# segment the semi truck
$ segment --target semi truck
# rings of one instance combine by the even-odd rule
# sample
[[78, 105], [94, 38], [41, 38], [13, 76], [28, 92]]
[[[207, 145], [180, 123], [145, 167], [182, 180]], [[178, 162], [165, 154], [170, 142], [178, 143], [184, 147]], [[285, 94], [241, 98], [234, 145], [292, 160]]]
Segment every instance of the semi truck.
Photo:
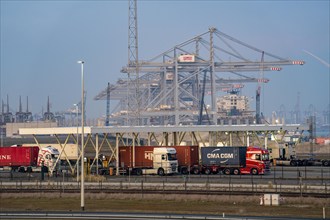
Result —
[[15, 145], [7, 147], [0, 147], [0, 168], [5, 169], [9, 169], [14, 171], [25, 172], [32, 172], [41, 171], [41, 167], [45, 173], [50, 170], [54, 170], [56, 161], [59, 155], [59, 151], [57, 149], [50, 146], [40, 148], [37, 146], [26, 146]]
[[[270, 159], [273, 164], [279, 166], [330, 166], [330, 159], [326, 158], [319, 158], [314, 154], [313, 153], [307, 154], [302, 155], [304, 154], [297, 155], [294, 149], [295, 143], [287, 142], [289, 143], [284, 144], [280, 144], [271, 148]], [[327, 157], [328, 155], [324, 156]]]
[[173, 146], [177, 152], [178, 163], [179, 165], [178, 169], [180, 173], [185, 174], [191, 173], [192, 174], [217, 174], [221, 172], [227, 175], [232, 174], [238, 175], [239, 174], [251, 174], [255, 175], [260, 174], [265, 174], [270, 172], [269, 154], [268, 150], [253, 146], [247, 147], [203, 147], [199, 148], [198, 146]]
[[[272, 138], [276, 141], [277, 145], [270, 147], [270, 157], [271, 161], [274, 165], [289, 166], [330, 166], [330, 160], [328, 152], [329, 146], [330, 148], [329, 142], [325, 142], [326, 139], [322, 139], [325, 141], [318, 141], [318, 137], [316, 135], [316, 116], [310, 116], [307, 120], [309, 136], [303, 137], [302, 133], [294, 132], [272, 136]], [[296, 151], [296, 143], [303, 143], [302, 139], [309, 140], [309, 146], [303, 145], [301, 150], [304, 151], [298, 154]], [[313, 148], [320, 144], [318, 153], [315, 152]], [[307, 154], [307, 148], [309, 152]], [[322, 149], [321, 151], [320, 146]]]
[[262, 174], [266, 174], [270, 173], [270, 164], [269, 151], [266, 149], [261, 148], [256, 146], [250, 146], [247, 148], [246, 157], [246, 166], [240, 169], [240, 173], [243, 174], [251, 174], [255, 175]]
[[176, 150], [171, 147], [165, 147], [143, 146], [135, 146], [133, 149], [133, 146], [120, 146], [119, 149], [119, 170], [127, 174], [127, 173], [139, 175], [146, 174], [157, 174], [161, 176], [166, 175], [177, 173], [178, 165], [178, 161], [176, 157]]

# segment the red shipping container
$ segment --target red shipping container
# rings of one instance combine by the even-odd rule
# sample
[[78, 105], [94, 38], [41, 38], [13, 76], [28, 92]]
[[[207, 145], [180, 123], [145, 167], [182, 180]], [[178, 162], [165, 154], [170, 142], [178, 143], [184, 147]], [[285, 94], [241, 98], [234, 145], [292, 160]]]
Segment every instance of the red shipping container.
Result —
[[135, 166], [133, 166], [133, 147], [131, 146], [123, 146], [119, 147], [119, 166], [122, 167], [134, 168], [141, 167], [139, 168], [145, 167], [143, 168], [152, 167], [153, 165], [153, 150], [156, 146], [135, 146]]
[[[176, 149], [177, 154], [178, 166], [185, 166], [189, 167], [190, 166], [199, 164], [199, 146], [167, 146]], [[153, 167], [153, 159], [152, 157], [154, 148], [165, 147], [165, 146], [135, 146], [135, 167]], [[129, 167], [129, 168], [133, 167], [133, 157], [132, 146], [127, 147], [123, 146], [119, 148], [119, 166], [122, 167]]]
[[318, 144], [325, 144], [329, 143], [330, 138], [326, 137], [318, 137], [315, 139], [315, 143]]
[[0, 147], [0, 166], [9, 166], [13, 167], [26, 166], [37, 166], [38, 155], [39, 151], [39, 147]]
[[188, 167], [199, 164], [199, 147], [197, 146], [170, 146], [176, 149], [177, 155], [178, 165], [180, 166], [184, 166]]

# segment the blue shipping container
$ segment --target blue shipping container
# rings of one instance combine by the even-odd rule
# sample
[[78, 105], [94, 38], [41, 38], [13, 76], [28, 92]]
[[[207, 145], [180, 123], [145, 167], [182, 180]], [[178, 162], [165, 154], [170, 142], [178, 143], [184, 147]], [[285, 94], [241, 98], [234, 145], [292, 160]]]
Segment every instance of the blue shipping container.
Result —
[[245, 147], [202, 147], [201, 150], [201, 154], [202, 164], [207, 166], [210, 165], [219, 165], [222, 167], [245, 167], [246, 165], [246, 154], [247, 148]]

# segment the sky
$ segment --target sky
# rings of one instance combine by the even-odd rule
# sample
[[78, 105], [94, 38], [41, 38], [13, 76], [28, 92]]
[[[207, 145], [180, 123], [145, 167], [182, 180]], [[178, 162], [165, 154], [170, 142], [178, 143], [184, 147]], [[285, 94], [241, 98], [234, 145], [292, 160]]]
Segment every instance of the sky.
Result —
[[[26, 111], [26, 97], [29, 96], [29, 109], [34, 115], [46, 110], [48, 95], [50, 99], [52, 112], [65, 111], [81, 100], [81, 76], [79, 60], [84, 60], [84, 80], [87, 93], [86, 110], [87, 118], [98, 118], [106, 114], [106, 100], [94, 101], [93, 98], [110, 83], [114, 83], [120, 78], [127, 76], [119, 71], [128, 63], [128, 1], [64, 1], [14, 1], [0, 0], [1, 31], [0, 48], [1, 91], [0, 98], [5, 101], [8, 94], [12, 112], [19, 111], [19, 97], [22, 96], [23, 110]], [[302, 113], [312, 104], [320, 114], [329, 107], [330, 68], [319, 60], [323, 59], [328, 65], [330, 59], [329, 32], [330, 8], [328, 0], [320, 1], [309, 0], [281, 1], [158, 1], [138, 1], [138, 25], [139, 59], [147, 60], [182, 42], [207, 31], [213, 27], [252, 46], [282, 57], [294, 60], [303, 60], [307, 63], [302, 66], [283, 66], [283, 71], [265, 72], [264, 76], [271, 81], [263, 86], [262, 110], [266, 116], [278, 110], [283, 103], [289, 112], [294, 108], [300, 94], [300, 106]], [[257, 84], [250, 84], [242, 89], [242, 95], [254, 96]], [[309, 54], [315, 55], [318, 59]]]

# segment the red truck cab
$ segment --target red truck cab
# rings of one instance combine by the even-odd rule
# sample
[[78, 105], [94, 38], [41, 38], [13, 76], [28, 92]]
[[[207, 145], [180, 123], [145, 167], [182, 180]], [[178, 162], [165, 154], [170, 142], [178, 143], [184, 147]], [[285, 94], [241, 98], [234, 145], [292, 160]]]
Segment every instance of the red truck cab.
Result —
[[262, 174], [266, 174], [270, 172], [269, 150], [254, 146], [250, 146], [247, 148], [246, 157], [246, 165], [244, 168], [240, 168], [241, 175], [242, 174], [251, 174], [255, 175]]

